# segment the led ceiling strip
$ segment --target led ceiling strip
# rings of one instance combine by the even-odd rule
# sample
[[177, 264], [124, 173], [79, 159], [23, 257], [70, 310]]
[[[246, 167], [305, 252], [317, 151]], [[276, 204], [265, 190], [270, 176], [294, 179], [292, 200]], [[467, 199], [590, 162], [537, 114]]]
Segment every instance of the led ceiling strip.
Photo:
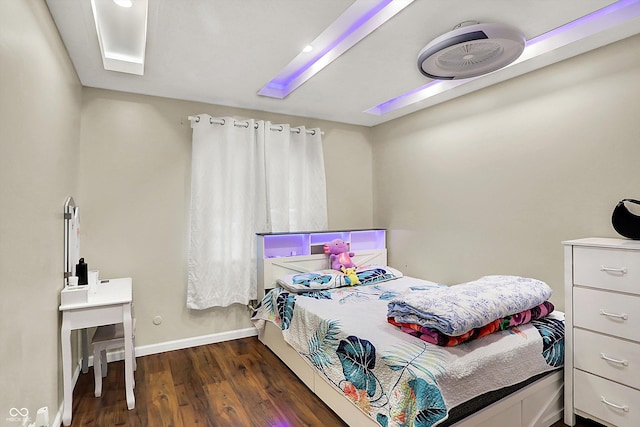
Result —
[[259, 95], [281, 99], [285, 97], [353, 46], [414, 1], [414, 0], [357, 0], [310, 44], [314, 49], [309, 52], [302, 52], [298, 55], [258, 92]]
[[[418, 108], [425, 108], [438, 102], [434, 100], [435, 97], [460, 86], [469, 85], [466, 91], [462, 90], [458, 92], [468, 93], [472, 91], [528, 72], [621, 39], [637, 33], [637, 28], [640, 24], [640, 0], [622, 0], [608, 6], [528, 41], [522, 54], [516, 61], [504, 68], [487, 75], [461, 80], [433, 81], [375, 106], [364, 112], [375, 115], [384, 115], [409, 106], [423, 102]], [[560, 53], [560, 50], [574, 44], [571, 49]], [[450, 94], [446, 99], [452, 98], [457, 95]], [[605, 32], [611, 33], [603, 36]]]

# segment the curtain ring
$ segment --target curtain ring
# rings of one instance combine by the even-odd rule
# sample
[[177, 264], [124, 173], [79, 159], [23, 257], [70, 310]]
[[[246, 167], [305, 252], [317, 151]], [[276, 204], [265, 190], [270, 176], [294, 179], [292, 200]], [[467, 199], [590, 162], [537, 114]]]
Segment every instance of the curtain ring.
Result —
[[250, 123], [248, 121], [246, 122], [242, 122], [234, 121], [234, 126], [239, 127], [249, 128]]
[[313, 136], [315, 136], [316, 132], [316, 130], [314, 129], [310, 131], [310, 134]]
[[195, 122], [198, 123], [200, 122], [200, 116], [196, 116], [195, 118]]
[[295, 133], [299, 134], [301, 133], [301, 129], [299, 128], [294, 128], [295, 132]]

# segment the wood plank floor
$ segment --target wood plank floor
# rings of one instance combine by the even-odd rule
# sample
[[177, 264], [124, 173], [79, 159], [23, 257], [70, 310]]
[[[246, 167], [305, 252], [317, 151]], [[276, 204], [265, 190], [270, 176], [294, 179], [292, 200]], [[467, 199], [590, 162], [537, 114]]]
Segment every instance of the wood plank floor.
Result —
[[[600, 424], [596, 422], [578, 417], [577, 420], [575, 427], [605, 427]], [[560, 421], [552, 425], [551, 427], [566, 427], [568, 426], [561, 421]]]
[[[191, 427], [195, 426], [236, 427], [290, 427], [307, 426], [338, 427], [347, 426], [321, 401], [266, 347], [259, 342], [256, 337], [241, 339], [137, 358], [136, 385], [135, 389], [136, 407], [132, 411], [127, 410], [124, 389], [124, 362], [115, 362], [108, 364], [108, 376], [104, 379], [102, 397], [94, 397], [93, 371], [80, 376], [74, 390], [72, 426], [116, 426]], [[593, 427], [598, 425], [580, 419], [576, 427]], [[566, 427], [561, 421], [551, 427]]]
[[183, 427], [202, 426], [238, 427], [347, 426], [322, 402], [267, 348], [255, 337], [242, 339], [137, 358], [136, 385], [135, 389], [136, 407], [132, 411], [127, 411], [124, 388], [124, 362], [108, 363], [108, 376], [104, 379], [102, 397], [94, 397], [93, 369], [79, 378], [74, 391], [72, 426], [162, 426]]

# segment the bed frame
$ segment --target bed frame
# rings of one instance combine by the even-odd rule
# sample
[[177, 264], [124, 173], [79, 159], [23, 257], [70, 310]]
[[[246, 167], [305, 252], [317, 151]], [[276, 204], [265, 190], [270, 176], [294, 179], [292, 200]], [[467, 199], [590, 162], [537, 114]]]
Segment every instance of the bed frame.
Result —
[[[549, 427], [563, 417], [563, 374], [561, 369], [545, 376], [496, 402], [452, 425], [456, 427]], [[379, 427], [378, 423], [363, 412], [341, 393], [335, 389], [301, 356], [284, 340], [280, 328], [268, 321], [266, 328], [259, 336], [259, 340], [275, 353], [298, 377], [301, 381], [351, 427]], [[277, 278], [287, 274], [330, 268], [327, 255], [297, 255], [268, 258], [263, 256], [263, 251], [259, 250], [258, 263], [259, 287], [258, 291], [260, 299], [271, 288], [276, 286], [275, 282]], [[354, 262], [358, 265], [373, 264], [386, 265], [387, 260], [386, 247], [359, 251], [355, 251]], [[259, 247], [264, 244], [264, 235], [260, 235]]]

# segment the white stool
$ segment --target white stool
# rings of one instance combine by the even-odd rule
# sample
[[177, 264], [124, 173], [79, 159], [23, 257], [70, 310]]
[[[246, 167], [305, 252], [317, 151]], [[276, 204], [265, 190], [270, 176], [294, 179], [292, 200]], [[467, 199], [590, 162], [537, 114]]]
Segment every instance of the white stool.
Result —
[[[113, 349], [124, 348], [124, 327], [122, 323], [118, 324], [104, 325], [97, 328], [92, 338], [93, 352], [93, 360], [95, 388], [94, 393], [96, 397], [100, 397], [102, 390], [102, 378], [107, 376], [107, 351]], [[132, 357], [132, 361], [125, 360], [125, 363], [132, 363], [133, 370], [136, 371], [135, 348], [135, 317], [132, 322], [133, 337], [131, 337], [133, 350]], [[135, 379], [133, 385], [135, 387]]]

